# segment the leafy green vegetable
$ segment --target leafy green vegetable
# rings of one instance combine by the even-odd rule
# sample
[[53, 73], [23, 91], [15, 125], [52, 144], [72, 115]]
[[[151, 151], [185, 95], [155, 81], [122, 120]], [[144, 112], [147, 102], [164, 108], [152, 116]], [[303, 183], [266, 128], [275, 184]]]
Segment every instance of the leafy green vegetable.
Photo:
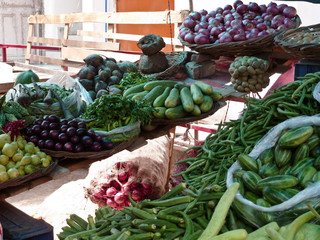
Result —
[[133, 123], [137, 121], [141, 121], [141, 124], [150, 124], [153, 118], [153, 114], [151, 113], [155, 110], [149, 105], [145, 105], [143, 102], [131, 100], [133, 99], [124, 98], [120, 95], [116, 94], [117, 95], [104, 95], [96, 99], [93, 103], [88, 106], [86, 110], [81, 116], [82, 118], [87, 119], [95, 119], [95, 120], [87, 124], [87, 126], [96, 130], [109, 131], [115, 128], [124, 126]]
[[138, 72], [131, 72], [129, 73], [124, 75], [119, 84], [117, 87], [123, 90], [123, 91], [133, 86], [142, 84], [146, 82], [156, 80], [155, 78], [147, 77], [148, 76], [143, 76]]

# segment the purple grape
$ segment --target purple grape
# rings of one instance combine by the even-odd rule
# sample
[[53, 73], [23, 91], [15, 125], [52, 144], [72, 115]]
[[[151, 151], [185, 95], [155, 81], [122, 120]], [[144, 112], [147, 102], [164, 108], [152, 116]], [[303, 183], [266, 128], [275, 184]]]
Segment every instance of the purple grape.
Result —
[[68, 121], [69, 120], [63, 119], [61, 119], [60, 122], [60, 126], [65, 125], [67, 125]]
[[44, 129], [49, 129], [50, 122], [48, 120], [44, 120], [41, 125], [41, 128]]
[[72, 152], [74, 147], [72, 143], [70, 142], [66, 142], [63, 147], [64, 150], [70, 152]]
[[101, 151], [102, 147], [100, 143], [98, 142], [93, 142], [93, 143], [90, 148], [91, 150], [96, 152]]
[[74, 152], [83, 152], [84, 150], [84, 146], [81, 144], [76, 144], [74, 147]]
[[78, 121], [74, 119], [69, 121], [68, 121], [67, 125], [68, 127], [72, 127], [77, 128], [78, 124]]
[[39, 140], [38, 136], [33, 135], [33, 137], [32, 135], [29, 139], [29, 141], [34, 143], [36, 146]]
[[41, 124], [43, 120], [42, 118], [39, 118], [33, 121], [33, 125], [41, 125]]
[[55, 144], [55, 150], [58, 151], [63, 151], [64, 149], [64, 144], [60, 142], [59, 142]]
[[87, 130], [84, 128], [79, 128], [76, 130], [76, 134], [80, 137], [81, 137], [87, 134]]
[[81, 142], [82, 140], [83, 145], [86, 147], [90, 147], [93, 143], [93, 141], [91, 137], [89, 136], [83, 136]]
[[45, 144], [45, 140], [43, 139], [39, 139], [38, 143], [37, 141], [37, 146], [40, 148], [44, 148]]
[[42, 130], [40, 125], [34, 125], [32, 128], [32, 133], [36, 135], [40, 134]]
[[108, 150], [115, 148], [114, 147], [114, 143], [113, 145], [112, 141], [104, 139], [101, 144], [103, 149]]
[[93, 138], [95, 137], [95, 131], [91, 129], [87, 130], [88, 137], [89, 136]]
[[52, 130], [59, 129], [59, 123], [55, 122], [51, 122], [49, 125], [49, 129]]
[[78, 122], [77, 125], [78, 128], [86, 128], [86, 123], [82, 122]]
[[72, 136], [76, 135], [76, 128], [74, 127], [69, 127], [66, 132], [66, 133], [69, 137], [73, 137]]
[[50, 149], [50, 150], [54, 149], [55, 145], [55, 142], [53, 140], [49, 139], [45, 140], [45, 148]]
[[52, 123], [59, 123], [60, 122], [60, 118], [58, 116], [54, 115], [49, 115], [48, 120]]
[[32, 127], [28, 127], [27, 129], [26, 127], [25, 135], [30, 137], [31, 136], [33, 135], [33, 128]]
[[50, 134], [49, 136], [49, 130], [44, 129], [46, 130], [42, 130], [40, 134], [40, 136], [44, 139], [45, 139], [49, 138]]
[[67, 137], [66, 133], [60, 133], [58, 136], [59, 141], [63, 143], [67, 142], [68, 140], [68, 135]]
[[76, 144], [80, 142], [80, 137], [77, 135], [73, 135], [70, 139], [70, 141], [74, 144]]
[[60, 134], [59, 130], [50, 130], [49, 132], [49, 136], [54, 140], [58, 140], [59, 134]]
[[68, 127], [67, 125], [61, 125], [60, 130], [60, 132], [64, 132], [65, 133], [67, 131]]
[[95, 135], [94, 140], [97, 142], [101, 143], [103, 141], [103, 137], [100, 135]]

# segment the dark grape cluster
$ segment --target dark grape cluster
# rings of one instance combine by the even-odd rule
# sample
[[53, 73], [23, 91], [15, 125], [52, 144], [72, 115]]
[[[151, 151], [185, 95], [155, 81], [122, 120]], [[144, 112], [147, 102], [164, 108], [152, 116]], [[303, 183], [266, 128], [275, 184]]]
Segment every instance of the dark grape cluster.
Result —
[[46, 115], [41, 118], [36, 119], [31, 125], [26, 128], [22, 132], [25, 137], [27, 141], [33, 142], [34, 144], [40, 148], [59, 151], [77, 152], [92, 151], [97, 152], [103, 150], [109, 150], [115, 147], [110, 140], [103, 139], [101, 135], [96, 134], [94, 130], [90, 129], [87, 129], [86, 123], [75, 119], [69, 120], [61, 119], [57, 116], [53, 115]]

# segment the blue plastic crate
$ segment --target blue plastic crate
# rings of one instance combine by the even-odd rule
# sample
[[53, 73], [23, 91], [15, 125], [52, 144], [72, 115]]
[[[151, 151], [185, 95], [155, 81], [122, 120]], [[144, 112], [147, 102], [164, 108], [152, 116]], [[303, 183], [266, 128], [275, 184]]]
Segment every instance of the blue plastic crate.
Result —
[[295, 63], [295, 69], [294, 80], [298, 80], [298, 77], [304, 77], [307, 73], [311, 73], [320, 72], [320, 61], [319, 61], [302, 60], [298, 63]]
[[53, 233], [53, 227], [49, 224], [42, 220], [35, 219], [8, 203], [4, 201], [0, 201], [0, 221], [2, 225], [4, 233], [4, 240], [54, 240]]

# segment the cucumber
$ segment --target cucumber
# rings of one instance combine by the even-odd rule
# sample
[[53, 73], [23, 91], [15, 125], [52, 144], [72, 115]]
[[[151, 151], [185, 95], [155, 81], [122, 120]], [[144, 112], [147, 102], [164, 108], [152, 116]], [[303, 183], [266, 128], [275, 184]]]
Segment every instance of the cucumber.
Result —
[[201, 104], [203, 101], [203, 97], [204, 97], [202, 92], [200, 88], [195, 84], [193, 84], [190, 86], [190, 90], [192, 97], [192, 98], [195, 104]]
[[290, 195], [284, 190], [279, 188], [273, 187], [268, 187], [270, 186], [266, 187], [262, 191], [264, 199], [270, 203], [270, 204], [275, 205], [279, 204], [290, 199]]
[[132, 99], [133, 100], [139, 101], [143, 99], [149, 92], [150, 91], [144, 91], [139, 93], [138, 93], [133, 96]]
[[247, 172], [243, 174], [242, 179], [243, 182], [245, 187], [251, 191], [255, 193], [259, 194], [259, 192], [256, 187], [257, 183], [261, 180], [261, 177], [255, 172], [251, 171], [247, 171]]
[[298, 174], [298, 178], [300, 182], [300, 184], [302, 187], [306, 187], [307, 182], [311, 180], [317, 171], [313, 166], [308, 166], [306, 167]]
[[209, 95], [213, 100], [214, 102], [219, 101], [223, 97], [221, 93], [216, 91], [213, 91], [213, 93]]
[[123, 97], [127, 97], [129, 95], [134, 93], [138, 93], [144, 91], [144, 89], [145, 83], [131, 87], [127, 89], [123, 92]]
[[319, 172], [320, 168], [320, 156], [316, 158], [313, 164], [313, 165]]
[[164, 105], [164, 103], [166, 99], [169, 95], [170, 92], [172, 88], [170, 87], [166, 87], [162, 94], [155, 99], [153, 103], [153, 107], [163, 107]]
[[310, 148], [308, 144], [306, 143], [302, 143], [304, 144], [299, 145], [296, 149], [293, 155], [293, 164], [297, 163], [300, 160], [305, 158], [309, 156], [309, 152]]
[[275, 161], [278, 167], [280, 168], [286, 165], [291, 161], [292, 157], [292, 151], [289, 149], [282, 148], [278, 143], [275, 148]]
[[201, 113], [202, 113], [200, 108], [198, 104], [197, 106], [195, 103], [193, 111], [191, 113], [192, 115], [197, 116], [201, 115]]
[[317, 134], [313, 134], [305, 143], [308, 145], [310, 150], [311, 150], [316, 147], [316, 146], [320, 144], [320, 139], [318, 135]]
[[168, 109], [165, 107], [155, 107], [155, 112], [154, 110], [153, 115], [157, 118], [163, 119], [166, 118], [165, 113], [165, 111]]
[[131, 98], [137, 94], [139, 93], [133, 93], [128, 95], [124, 98], [133, 99]]
[[164, 89], [164, 87], [160, 85], [155, 87], [147, 94], [147, 95], [143, 97], [142, 101], [147, 104], [153, 104], [153, 102], [157, 97], [163, 93]]
[[180, 96], [182, 104], [183, 107], [186, 112], [192, 112], [194, 109], [194, 104], [192, 96], [190, 91], [188, 87], [184, 87], [180, 92]]
[[156, 80], [158, 81], [153, 81], [147, 82], [144, 86], [144, 90], [150, 91], [155, 87], [160, 85], [166, 88], [167, 87], [173, 87], [178, 83], [177, 81], [163, 80]]
[[291, 129], [284, 133], [279, 140], [279, 143], [281, 147], [287, 148], [291, 148], [296, 147], [305, 142], [306, 142], [313, 133], [314, 130], [313, 127], [308, 125], [309, 126], [304, 126], [296, 128]]
[[200, 105], [201, 112], [205, 113], [206, 112], [210, 111], [213, 105], [213, 101], [211, 97], [207, 95], [204, 95], [203, 101]]
[[198, 81], [197, 81], [193, 84], [195, 84], [201, 89], [202, 93], [207, 94], [205, 95], [209, 95], [213, 93], [213, 87], [210, 85], [204, 82]]
[[316, 182], [320, 180], [320, 172], [319, 171], [317, 172], [313, 175], [312, 180], [314, 182]]
[[166, 118], [171, 119], [175, 119], [182, 118], [186, 116], [187, 116], [187, 111], [186, 113], [182, 105], [180, 105], [175, 107], [169, 108], [165, 111], [165, 114]]
[[246, 191], [244, 197], [248, 200], [256, 204], [256, 202], [259, 197], [258, 195], [250, 191]]
[[[257, 214], [260, 219], [266, 223], [269, 223], [273, 221], [274, 219], [272, 213], [266, 212], [257, 211]], [[270, 207], [272, 206], [269, 202], [262, 198], [258, 198], [256, 201], [256, 204], [263, 207]]]
[[233, 172], [233, 176], [236, 177], [240, 177], [241, 178], [246, 171], [246, 170], [241, 169], [237, 169]]
[[240, 165], [244, 170], [249, 171], [258, 172], [258, 166], [256, 160], [247, 154], [245, 153], [241, 153], [238, 157], [238, 161]]
[[279, 174], [279, 170], [276, 164], [274, 163], [268, 163], [264, 165], [259, 169], [259, 175], [263, 178], [264, 178], [275, 175]]
[[282, 189], [290, 188], [295, 186], [299, 183], [299, 179], [297, 177], [289, 175], [277, 175], [273, 176], [267, 177], [258, 181], [256, 187], [257, 189], [261, 190], [266, 187], [268, 186], [272, 187], [276, 187]]
[[273, 163], [274, 161], [274, 148], [270, 148], [265, 150], [259, 155], [259, 158], [262, 162], [263, 165], [269, 163]]
[[320, 155], [320, 145], [317, 145], [313, 150], [312, 148], [311, 155], [312, 156], [315, 158], [319, 157]]
[[312, 166], [314, 163], [315, 159], [310, 157], [303, 159], [299, 161], [299, 162], [294, 165], [293, 166], [291, 170], [291, 174], [297, 176], [304, 168], [308, 166]]
[[280, 169], [279, 174], [283, 175], [287, 175], [291, 174], [291, 173], [293, 166], [289, 165], [288, 165], [284, 166], [284, 167]]
[[176, 107], [178, 105], [180, 97], [179, 90], [176, 88], [172, 88], [168, 96], [165, 101], [165, 107], [170, 108]]
[[298, 189], [292, 188], [288, 188], [284, 190], [290, 195], [290, 197], [296, 196], [295, 195], [300, 192]]

